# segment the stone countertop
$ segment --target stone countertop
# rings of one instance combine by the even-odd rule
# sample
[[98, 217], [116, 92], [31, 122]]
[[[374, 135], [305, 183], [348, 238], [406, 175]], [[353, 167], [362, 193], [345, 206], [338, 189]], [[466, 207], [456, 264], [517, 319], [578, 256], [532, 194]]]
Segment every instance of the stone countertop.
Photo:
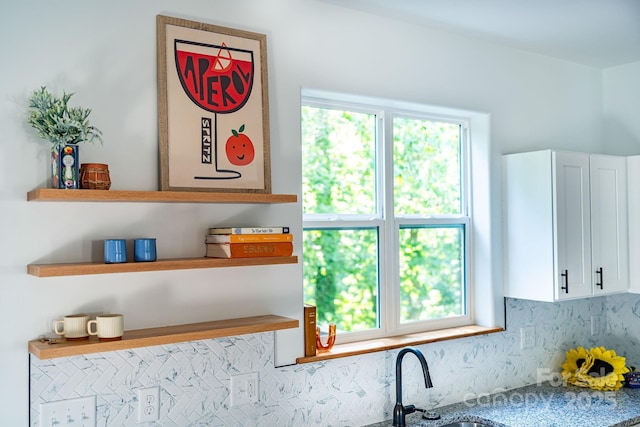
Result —
[[[424, 408], [440, 414], [441, 419], [436, 421], [424, 420], [419, 412], [406, 416], [407, 427], [439, 427], [455, 421], [469, 421], [482, 422], [495, 427], [625, 427], [640, 423], [640, 389], [626, 388], [611, 392], [598, 391], [572, 386], [555, 386], [546, 383], [533, 385], [489, 395], [475, 396], [462, 402], [434, 409]], [[386, 427], [392, 425], [392, 420], [374, 424], [368, 427]]]

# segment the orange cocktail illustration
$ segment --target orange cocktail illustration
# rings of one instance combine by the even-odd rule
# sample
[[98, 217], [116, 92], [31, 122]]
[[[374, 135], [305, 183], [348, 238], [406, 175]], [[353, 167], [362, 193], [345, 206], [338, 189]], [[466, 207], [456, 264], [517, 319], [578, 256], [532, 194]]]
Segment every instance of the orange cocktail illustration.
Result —
[[[174, 44], [175, 60], [179, 79], [184, 91], [191, 101], [203, 110], [213, 113], [213, 124], [210, 117], [202, 117], [201, 123], [203, 143], [201, 157], [201, 162], [205, 164], [209, 163], [214, 166], [210, 176], [195, 176], [194, 179], [235, 179], [241, 177], [241, 173], [235, 170], [221, 169], [218, 164], [217, 114], [228, 114], [238, 111], [245, 105], [251, 94], [254, 78], [254, 69], [253, 52], [249, 50], [230, 48], [224, 43], [213, 45], [190, 41], [180, 40], [175, 40]], [[206, 144], [207, 138], [213, 138], [213, 147]]]

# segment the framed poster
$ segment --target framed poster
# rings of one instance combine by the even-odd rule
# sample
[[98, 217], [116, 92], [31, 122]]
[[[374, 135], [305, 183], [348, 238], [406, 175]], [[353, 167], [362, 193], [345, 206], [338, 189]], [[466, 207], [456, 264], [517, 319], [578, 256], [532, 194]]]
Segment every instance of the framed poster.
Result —
[[271, 193], [266, 35], [176, 18], [158, 15], [157, 22], [160, 190]]

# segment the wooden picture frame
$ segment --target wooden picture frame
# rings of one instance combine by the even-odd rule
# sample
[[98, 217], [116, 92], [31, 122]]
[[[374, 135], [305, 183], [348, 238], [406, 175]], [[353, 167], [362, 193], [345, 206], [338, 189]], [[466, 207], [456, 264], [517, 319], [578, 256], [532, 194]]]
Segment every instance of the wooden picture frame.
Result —
[[171, 17], [157, 15], [158, 101], [160, 189], [164, 191], [198, 191], [271, 193], [266, 35]]

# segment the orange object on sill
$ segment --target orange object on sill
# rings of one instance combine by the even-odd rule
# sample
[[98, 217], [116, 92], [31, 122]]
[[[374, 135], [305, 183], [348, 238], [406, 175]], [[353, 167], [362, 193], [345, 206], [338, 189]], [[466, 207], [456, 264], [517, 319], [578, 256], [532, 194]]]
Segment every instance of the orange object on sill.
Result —
[[327, 344], [325, 345], [322, 343], [320, 335], [320, 327], [316, 328], [316, 346], [318, 352], [326, 351], [330, 351], [333, 347], [335, 343], [336, 337], [336, 324], [329, 324], [329, 331], [328, 335]]

